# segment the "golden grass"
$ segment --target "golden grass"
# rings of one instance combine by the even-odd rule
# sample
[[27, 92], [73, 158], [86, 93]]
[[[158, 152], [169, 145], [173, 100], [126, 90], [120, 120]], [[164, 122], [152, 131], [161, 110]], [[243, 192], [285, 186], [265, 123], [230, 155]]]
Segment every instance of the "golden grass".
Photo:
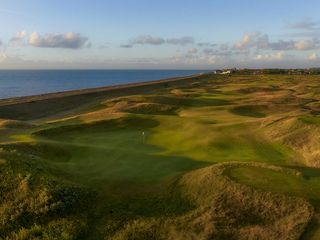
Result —
[[3, 119], [4, 120], [0, 120], [0, 128], [29, 128], [33, 127], [33, 124], [27, 122], [15, 120], [11, 120]]
[[[4, 151], [0, 150], [1, 176], [8, 175], [0, 189], [5, 189], [0, 205], [0, 215], [7, 232], [6, 237], [31, 239], [39, 234], [46, 237], [47, 231], [70, 232], [77, 224], [78, 216], [82, 216], [83, 226], [79, 224], [79, 232], [90, 229], [84, 238], [93, 234], [90, 238], [119, 240], [134, 239], [199, 239], [203, 240], [216, 239], [300, 239], [307, 227], [312, 218], [318, 218], [319, 214], [305, 199], [258, 190], [236, 182], [228, 177], [228, 170], [239, 167], [252, 167], [265, 168], [301, 176], [299, 171], [281, 167], [285, 164], [290, 166], [303, 165], [320, 167], [320, 121], [316, 115], [319, 108], [318, 78], [310, 76], [304, 78], [303, 82], [299, 76], [238, 76], [222, 77], [213, 75], [189, 79], [128, 87], [110, 88], [37, 97], [0, 101], [0, 116], [7, 119], [0, 120], [1, 139]], [[76, 216], [45, 213], [46, 218], [39, 226], [34, 224], [40, 219], [36, 213], [43, 210], [42, 205], [50, 205], [54, 191], [50, 192], [41, 184], [55, 182], [51, 186], [59, 185], [61, 181], [102, 192], [99, 200], [91, 198], [92, 202], [81, 209], [75, 208]], [[77, 201], [77, 196], [67, 196], [71, 202]], [[27, 223], [19, 221], [29, 214]], [[194, 170], [218, 162], [210, 167]], [[52, 218], [57, 225], [51, 227]], [[8, 139], [15, 143], [9, 144]], [[11, 216], [15, 219], [9, 222]]]
[[305, 200], [298, 198], [257, 191], [249, 187], [233, 182], [223, 173], [230, 168], [242, 166], [255, 166], [271, 168], [277, 171], [287, 171], [292, 174], [297, 174], [297, 171], [283, 169], [279, 167], [262, 164], [234, 163], [223, 163], [190, 172], [184, 175], [175, 182], [173, 191], [181, 193], [184, 199], [187, 199], [193, 207], [193, 209], [177, 217], [168, 219], [159, 219], [155, 218], [145, 219], [137, 219], [127, 224], [124, 229], [117, 233], [112, 239], [122, 240], [127, 239], [201, 239], [205, 240], [214, 239], [235, 239], [239, 240], [256, 239], [299, 239], [313, 216], [313, 207]]
[[281, 119], [280, 121], [276, 121], [265, 128], [264, 131], [267, 136], [274, 141], [279, 141], [293, 149], [301, 155], [302, 159], [307, 166], [316, 167], [320, 167], [320, 129], [316, 125], [304, 122], [297, 117], [288, 117], [290, 118]]

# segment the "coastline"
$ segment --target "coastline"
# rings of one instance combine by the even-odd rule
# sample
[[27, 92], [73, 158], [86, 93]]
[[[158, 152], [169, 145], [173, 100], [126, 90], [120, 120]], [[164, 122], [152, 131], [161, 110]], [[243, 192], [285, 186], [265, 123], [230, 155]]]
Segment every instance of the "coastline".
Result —
[[40, 118], [46, 115], [50, 112], [50, 115], [54, 115], [64, 111], [80, 108], [97, 100], [102, 98], [105, 99], [123, 96], [147, 93], [159, 88], [163, 88], [175, 86], [185, 83], [186, 80], [192, 81], [197, 81], [202, 78], [211, 74], [209, 73], [201, 73], [187, 76], [161, 79], [160, 80], [146, 81], [137, 83], [133, 83], [86, 89], [67, 91], [37, 95], [29, 96], [0, 99], [0, 119], [13, 119], [27, 120], [36, 118]]
[[48, 93], [26, 96], [12, 97], [8, 98], [0, 99], [0, 106], [11, 104], [22, 103], [30, 101], [37, 101], [49, 99], [54, 98], [67, 97], [77, 95], [95, 93], [101, 92], [105, 92], [117, 90], [130, 88], [147, 86], [160, 84], [165, 83], [173, 83], [178, 81], [190, 79], [199, 76], [207, 75], [210, 73], [201, 73], [197, 74], [185, 76], [169, 78], [159, 79], [160, 80], [145, 81], [134, 83], [119, 84], [117, 85], [98, 87], [64, 91]]

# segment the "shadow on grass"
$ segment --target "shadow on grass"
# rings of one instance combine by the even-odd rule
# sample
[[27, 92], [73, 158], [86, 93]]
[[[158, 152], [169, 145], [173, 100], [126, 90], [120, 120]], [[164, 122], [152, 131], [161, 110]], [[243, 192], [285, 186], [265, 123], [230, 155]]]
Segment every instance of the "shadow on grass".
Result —
[[122, 129], [131, 129], [140, 130], [149, 129], [155, 127], [159, 125], [159, 121], [150, 118], [146, 118], [134, 116], [130, 116], [128, 117], [122, 117], [117, 119], [105, 120], [96, 122], [88, 123], [78, 123], [69, 125], [50, 128], [38, 131], [33, 133], [33, 135], [40, 136], [46, 136], [51, 138], [55, 138], [60, 136], [74, 133], [83, 134], [83, 133], [110, 131]]
[[221, 106], [233, 104], [230, 101], [222, 99], [216, 99], [210, 98], [212, 99], [200, 98], [192, 98], [182, 97], [162, 96], [156, 96], [149, 99], [152, 101], [158, 103], [171, 105], [183, 107], [197, 107], [216, 106]]
[[291, 168], [297, 170], [302, 173], [303, 177], [307, 179], [313, 178], [316, 177], [320, 177], [320, 169], [318, 168], [307, 167], [297, 166], [287, 166], [285, 167]]
[[230, 112], [236, 115], [250, 117], [258, 118], [262, 118], [266, 117], [266, 114], [262, 112], [259, 111], [259, 107], [261, 106], [247, 105], [245, 106], [241, 106], [235, 107], [230, 110]]
[[[93, 187], [100, 187], [113, 182], [125, 181], [134, 183], [138, 182], [143, 183], [147, 182], [151, 183], [160, 182], [167, 177], [208, 165], [209, 164], [183, 157], [161, 155], [162, 149], [154, 145], [148, 144], [148, 138], [154, 127], [158, 126], [159, 122], [152, 118], [143, 117], [134, 115], [100, 122], [78, 124], [47, 129], [39, 131], [34, 134], [38, 140], [38, 153], [42, 158], [46, 158], [59, 165], [66, 175], [74, 176], [74, 180], [78, 180], [80, 175], [83, 183], [88, 184]], [[59, 149], [64, 149], [69, 157], [62, 161], [55, 155], [59, 154]], [[49, 151], [46, 149], [54, 149], [57, 148], [57, 151]], [[48, 153], [48, 156], [44, 156], [43, 153]]]

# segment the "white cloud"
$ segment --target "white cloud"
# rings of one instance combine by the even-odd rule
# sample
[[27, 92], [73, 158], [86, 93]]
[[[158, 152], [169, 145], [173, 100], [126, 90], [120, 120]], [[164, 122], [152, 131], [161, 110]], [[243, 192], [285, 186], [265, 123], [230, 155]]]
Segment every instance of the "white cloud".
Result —
[[152, 45], [160, 45], [165, 43], [165, 40], [163, 38], [159, 37], [155, 37], [148, 35], [142, 35], [136, 38], [131, 41], [133, 45], [134, 44], [139, 44], [143, 45], [147, 44]]
[[299, 22], [293, 23], [288, 25], [289, 28], [296, 29], [313, 30], [319, 28], [320, 24], [320, 22], [314, 21], [311, 20], [311, 19], [307, 19]]
[[27, 36], [27, 32], [24, 30], [19, 32], [18, 31], [17, 38], [19, 38], [21, 39]]
[[242, 39], [242, 40], [238, 42], [234, 45], [234, 49], [242, 50], [242, 51], [251, 49], [268, 50], [284, 51], [291, 50], [305, 51], [314, 49], [318, 49], [320, 46], [320, 42], [317, 38], [300, 40], [296, 41], [290, 40], [279, 40], [275, 42], [270, 42], [267, 34], [263, 34], [263, 35], [257, 32], [251, 32], [253, 33], [245, 34]]
[[288, 50], [293, 50], [294, 48], [294, 46], [295, 42], [293, 41], [288, 41], [280, 40], [276, 42], [269, 43], [269, 47], [271, 50], [275, 50], [279, 51], [279, 50], [283, 51]]
[[316, 39], [305, 39], [303, 40], [294, 41], [292, 40], [286, 41], [280, 40], [277, 42], [270, 43], [269, 46], [271, 50], [281, 50], [283, 51], [288, 50], [292, 50], [305, 51], [319, 48], [319, 41]]
[[27, 35], [27, 33], [24, 29], [23, 31], [18, 32], [16, 36], [11, 38], [9, 42], [14, 45], [24, 45], [24, 40]]
[[[193, 37], [185, 36], [186, 37], [175, 38], [171, 38], [165, 39], [161, 37], [156, 37], [149, 35], [141, 35], [131, 40], [131, 44], [136, 45], [134, 44], [147, 45], [161, 45], [166, 43], [168, 44], [179, 45], [183, 45], [192, 44], [195, 42]], [[131, 45], [130, 44], [126, 44], [129, 45]]]
[[241, 40], [236, 43], [235, 42], [234, 49], [242, 50], [246, 50], [251, 48], [264, 49], [268, 49], [270, 46], [269, 38], [267, 34], [262, 34], [258, 32], [251, 32], [253, 33], [244, 34]]
[[198, 51], [198, 49], [196, 48], [190, 48], [188, 51], [189, 54], [196, 54]]
[[8, 58], [8, 57], [5, 53], [1, 53], [0, 56], [0, 63], [1, 63], [5, 62]]
[[30, 45], [37, 46], [41, 45], [41, 37], [37, 32], [33, 32], [29, 37], [28, 41]]
[[234, 45], [234, 47], [235, 49], [244, 50], [254, 45], [254, 43], [259, 35], [261, 34], [257, 32], [251, 32], [253, 33], [244, 34], [241, 40]]
[[319, 44], [317, 40], [313, 39], [314, 40], [301, 40], [294, 43], [294, 47], [296, 50], [300, 50], [300, 51], [316, 49], [319, 47]]
[[33, 32], [29, 37], [28, 41], [29, 45], [36, 47], [51, 48], [61, 48], [78, 49], [84, 47], [88, 40], [88, 38], [86, 37], [81, 36], [79, 33], [69, 32], [62, 34], [47, 34], [43, 36], [36, 32]]
[[276, 53], [260, 54], [256, 55], [255, 59], [258, 60], [263, 60], [267, 61], [280, 60], [284, 59], [285, 55], [284, 52], [278, 52]]
[[176, 38], [171, 38], [167, 39], [167, 43], [176, 45], [180, 45], [193, 44], [195, 42], [193, 37], [185, 36], [186, 37]]
[[13, 66], [19, 63], [21, 63], [26, 62], [21, 59], [22, 55], [8, 55], [7, 53], [3, 52], [1, 53], [0, 54], [0, 67], [2, 66], [6, 66], [11, 65]]
[[318, 60], [319, 58], [317, 54], [315, 53], [313, 53], [309, 55], [308, 58], [310, 60], [315, 61], [313, 60]]

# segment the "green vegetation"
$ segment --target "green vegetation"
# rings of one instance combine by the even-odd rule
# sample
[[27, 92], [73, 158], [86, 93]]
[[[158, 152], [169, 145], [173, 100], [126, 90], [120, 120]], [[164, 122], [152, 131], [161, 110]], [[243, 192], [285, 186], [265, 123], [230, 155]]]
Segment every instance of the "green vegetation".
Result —
[[320, 125], [320, 118], [316, 116], [303, 116], [298, 119], [307, 124], [309, 124]]
[[253, 167], [242, 167], [238, 168], [234, 168], [229, 171], [227, 175], [241, 183], [252, 186], [255, 188], [267, 191], [275, 192], [283, 194], [296, 196], [305, 198], [309, 200], [313, 203], [316, 208], [320, 207], [320, 171], [312, 169], [310, 170], [307, 168], [299, 172], [303, 174], [289, 174], [285, 172], [280, 172], [265, 168]]
[[263, 113], [258, 111], [259, 106], [238, 106], [240, 107], [236, 107], [232, 109], [231, 108], [231, 112], [238, 115], [243, 116], [251, 117], [260, 118], [266, 117], [266, 114]]
[[45, 99], [35, 97], [19, 102], [1, 101], [0, 108], [0, 239], [112, 239], [116, 240], [137, 239], [298, 239], [320, 239], [320, 119], [318, 115], [320, 101], [318, 76], [277, 74], [273, 70], [272, 75], [244, 75], [239, 73], [228, 76], [209, 74], [187, 79], [144, 86], [88, 92]]

